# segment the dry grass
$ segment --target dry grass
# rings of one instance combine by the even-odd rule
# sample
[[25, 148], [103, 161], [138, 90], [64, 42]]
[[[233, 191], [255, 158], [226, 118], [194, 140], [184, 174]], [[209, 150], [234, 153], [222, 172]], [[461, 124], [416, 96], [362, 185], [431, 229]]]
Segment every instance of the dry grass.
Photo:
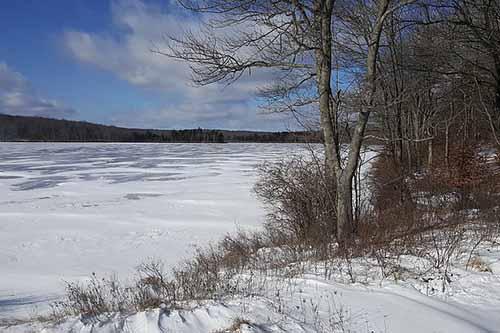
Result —
[[468, 264], [468, 268], [472, 269], [479, 272], [485, 272], [492, 273], [492, 271], [491, 267], [478, 256], [476, 256], [472, 258]]

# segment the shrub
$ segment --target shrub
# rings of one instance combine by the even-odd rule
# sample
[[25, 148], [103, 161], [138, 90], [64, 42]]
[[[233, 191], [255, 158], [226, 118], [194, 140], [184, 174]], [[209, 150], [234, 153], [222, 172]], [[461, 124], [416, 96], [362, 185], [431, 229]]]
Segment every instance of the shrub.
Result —
[[445, 275], [452, 256], [456, 256], [466, 247], [471, 247], [470, 256], [479, 243], [499, 235], [500, 221], [498, 217], [499, 203], [498, 192], [500, 181], [498, 171], [491, 162], [476, 149], [469, 147], [454, 147], [448, 159], [435, 159], [431, 168], [424, 168], [414, 173], [407, 172], [406, 168], [388, 154], [382, 154], [376, 162], [371, 173], [374, 209], [371, 215], [365, 216], [361, 225], [358, 244], [368, 247], [363, 253], [389, 250], [393, 255], [410, 254], [429, 259], [437, 270], [443, 270]]
[[479, 154], [480, 147], [468, 146], [463, 147], [458, 147], [451, 151], [450, 156], [447, 163], [441, 162], [431, 168], [428, 173], [428, 179], [427, 184], [435, 192], [441, 192], [441, 194], [452, 194], [456, 196], [456, 203], [455, 208], [460, 210], [467, 209], [489, 209], [495, 206], [498, 200], [497, 193], [500, 182], [498, 173], [485, 155]]
[[492, 273], [492, 270], [490, 266], [478, 256], [474, 256], [467, 264], [467, 267], [477, 271], [480, 272], [485, 272]]
[[54, 302], [51, 306], [53, 311], [53, 317], [58, 318], [70, 315], [79, 315], [85, 321], [90, 320], [90, 321], [102, 319], [102, 316], [116, 312], [127, 312], [133, 309], [132, 305], [135, 299], [133, 294], [134, 290], [128, 288], [124, 288], [121, 284], [115, 277], [107, 278], [100, 278], [93, 272], [90, 279], [87, 283], [69, 282], [66, 286], [66, 297], [61, 301]]
[[333, 183], [326, 174], [324, 164], [313, 159], [309, 160], [301, 157], [295, 157], [288, 160], [282, 160], [274, 164], [265, 164], [259, 168], [259, 179], [254, 188], [259, 198], [266, 204], [269, 211], [266, 227], [275, 238], [274, 243], [293, 241], [310, 245], [326, 244], [332, 242], [336, 229], [335, 206], [335, 192]]

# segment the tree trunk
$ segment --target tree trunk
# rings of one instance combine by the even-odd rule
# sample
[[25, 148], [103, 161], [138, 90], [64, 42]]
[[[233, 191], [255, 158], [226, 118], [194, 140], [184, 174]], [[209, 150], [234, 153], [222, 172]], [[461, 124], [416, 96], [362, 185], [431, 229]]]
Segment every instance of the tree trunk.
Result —
[[433, 158], [433, 139], [430, 139], [428, 143], [428, 168], [430, 169], [432, 168]]
[[495, 72], [495, 114], [497, 117], [500, 112], [500, 58], [499, 56], [495, 54], [494, 58]]
[[340, 154], [340, 144], [336, 138], [336, 120], [334, 107], [331, 85], [332, 55], [332, 33], [331, 28], [332, 18], [333, 0], [315, 0], [315, 14], [320, 25], [320, 44], [315, 53], [316, 59], [317, 85], [318, 89], [321, 127], [324, 135], [327, 165], [333, 171], [336, 181], [336, 199], [337, 239], [340, 244], [344, 244], [352, 236], [353, 226], [353, 202], [352, 184], [359, 162], [361, 149], [365, 131], [374, 102], [377, 58], [380, 44], [380, 39], [390, 0], [382, 0], [378, 3], [377, 18], [369, 39], [367, 59], [367, 68], [365, 88], [365, 97], [353, 133], [349, 147], [349, 153], [344, 167]]
[[[332, 59], [332, 36], [331, 27], [333, 0], [315, 0], [315, 11], [316, 21], [320, 23], [320, 39], [318, 47], [315, 53], [316, 61], [317, 86], [319, 98], [320, 122], [324, 140], [327, 175], [332, 186], [337, 186], [337, 176], [340, 172], [341, 168], [339, 150], [336, 129], [336, 119], [334, 116], [337, 110], [333, 110], [335, 103], [331, 103], [332, 94], [331, 85]], [[338, 188], [335, 193], [339, 193]]]
[[351, 234], [352, 236], [353, 228], [353, 220], [352, 193], [352, 180], [344, 179], [337, 182], [337, 200], [336, 204], [337, 214], [337, 233], [340, 237], [339, 238], [339, 243], [344, 243]]
[[383, 26], [390, 0], [381, 0], [378, 4], [377, 18], [369, 39], [369, 43], [366, 63], [367, 69], [365, 87], [365, 96], [362, 108], [359, 113], [349, 147], [349, 152], [345, 166], [337, 176], [337, 226], [338, 238], [341, 243], [348, 239], [353, 229], [352, 200], [352, 181], [359, 163], [362, 144], [363, 143], [365, 130], [374, 104], [374, 100], [376, 89], [376, 67], [381, 35]]
[[449, 165], [449, 132], [450, 124], [447, 122], [445, 126], [445, 160], [446, 166], [448, 169]]

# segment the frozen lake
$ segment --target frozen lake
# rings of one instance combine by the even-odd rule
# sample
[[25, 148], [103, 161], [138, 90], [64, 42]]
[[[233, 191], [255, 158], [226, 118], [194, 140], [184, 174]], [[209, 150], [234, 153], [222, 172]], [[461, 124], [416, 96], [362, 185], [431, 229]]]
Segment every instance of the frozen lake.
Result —
[[0, 148], [0, 317], [24, 315], [60, 294], [64, 288], [63, 280], [81, 279], [93, 272], [106, 275], [114, 273], [120, 276], [130, 276], [135, 266], [148, 257], [160, 258], [168, 265], [174, 265], [191, 253], [196, 246], [203, 245], [239, 228], [258, 228], [264, 220], [265, 212], [251, 191], [256, 178], [255, 167], [261, 163], [304, 151], [306, 145], [284, 144], [97, 144], [49, 143], [2, 143]]

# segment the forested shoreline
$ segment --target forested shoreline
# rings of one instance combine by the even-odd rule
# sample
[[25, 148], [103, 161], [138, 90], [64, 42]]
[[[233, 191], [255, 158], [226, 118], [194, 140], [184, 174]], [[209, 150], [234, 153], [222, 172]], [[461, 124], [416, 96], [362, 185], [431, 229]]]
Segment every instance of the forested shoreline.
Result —
[[272, 132], [250, 131], [236, 131], [198, 128], [194, 129], [168, 130], [124, 128], [120, 127], [103, 125], [80, 121], [74, 121], [35, 117], [15, 116], [0, 114], [0, 141], [5, 142], [11, 141], [48, 142], [152, 142], [175, 143], [212, 143], [243, 142], [282, 143], [305, 142], [315, 143], [320, 142], [320, 133], [303, 131], [299, 132]]

